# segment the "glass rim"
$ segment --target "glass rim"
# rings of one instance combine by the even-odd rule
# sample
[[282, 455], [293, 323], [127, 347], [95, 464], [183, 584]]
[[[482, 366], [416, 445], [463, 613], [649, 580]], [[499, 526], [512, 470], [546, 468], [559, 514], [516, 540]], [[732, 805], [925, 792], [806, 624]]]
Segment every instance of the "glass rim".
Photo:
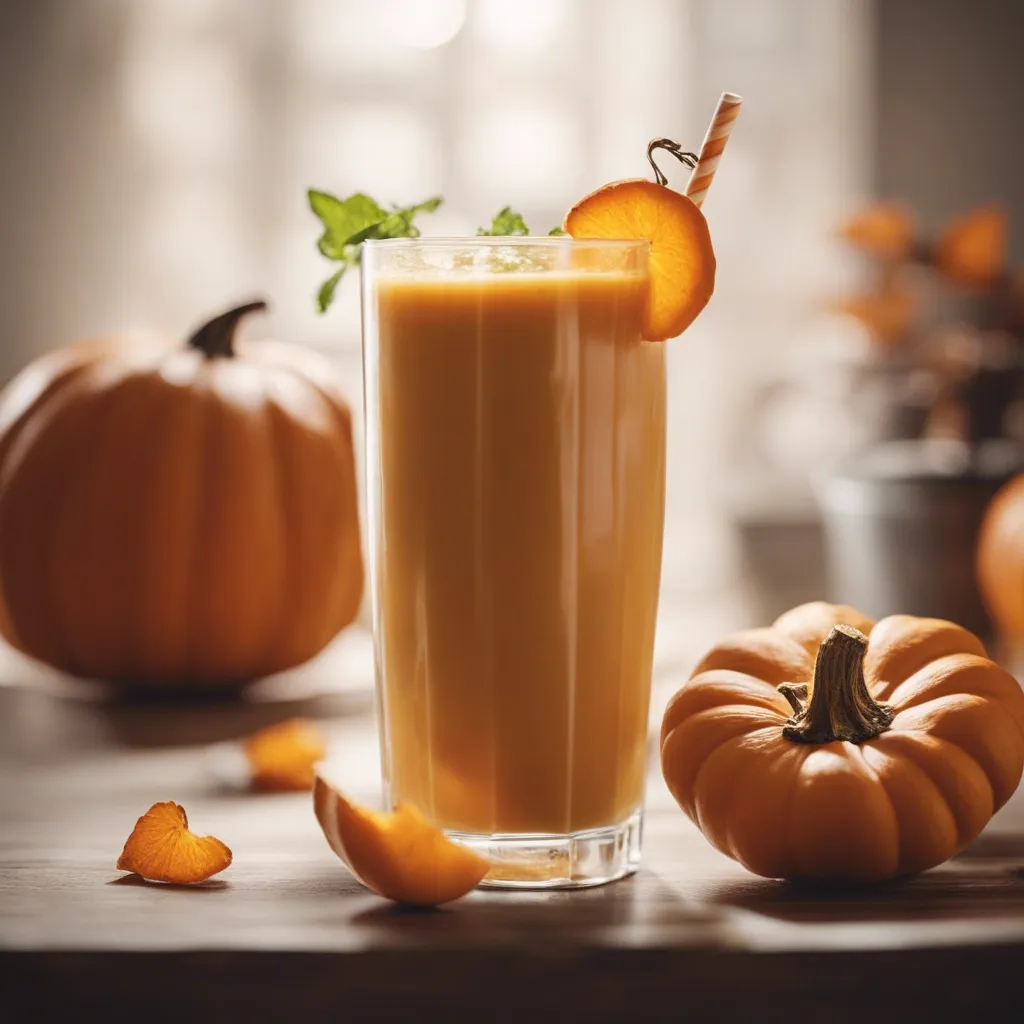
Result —
[[640, 238], [611, 239], [607, 238], [577, 238], [570, 236], [522, 235], [482, 236], [473, 235], [469, 236], [440, 236], [391, 238], [387, 239], [366, 239], [362, 244], [373, 249], [395, 249], [409, 247], [467, 248], [476, 247], [485, 248], [497, 246], [568, 247], [621, 249], [638, 248], [649, 248], [651, 243], [648, 239]]

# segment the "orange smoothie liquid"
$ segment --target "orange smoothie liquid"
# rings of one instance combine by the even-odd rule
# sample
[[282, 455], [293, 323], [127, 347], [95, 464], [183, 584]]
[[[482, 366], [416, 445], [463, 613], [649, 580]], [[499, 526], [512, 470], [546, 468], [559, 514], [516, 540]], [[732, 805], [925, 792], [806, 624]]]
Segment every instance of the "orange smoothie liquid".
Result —
[[639, 339], [647, 279], [639, 272], [568, 272], [508, 273], [440, 279], [413, 275], [381, 277], [366, 295], [377, 334], [379, 424], [376, 541], [378, 661], [385, 777], [392, 802], [409, 801], [443, 828], [473, 833], [567, 833], [619, 824], [642, 805], [650, 686], [661, 563], [664, 500], [666, 387], [664, 346]]

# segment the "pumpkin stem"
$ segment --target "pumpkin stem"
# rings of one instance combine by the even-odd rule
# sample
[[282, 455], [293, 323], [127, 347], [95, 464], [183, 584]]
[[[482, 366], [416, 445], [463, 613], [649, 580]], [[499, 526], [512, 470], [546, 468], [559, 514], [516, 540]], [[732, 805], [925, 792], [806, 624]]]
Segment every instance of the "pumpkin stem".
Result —
[[234, 354], [234, 337], [238, 324], [243, 317], [253, 312], [261, 312], [267, 310], [267, 301], [257, 300], [230, 310], [216, 317], [198, 329], [188, 340], [188, 347], [201, 350], [208, 359], [217, 357], [232, 358]]
[[804, 683], [782, 683], [777, 688], [780, 693], [789, 703], [794, 713], [794, 717], [802, 714], [804, 710], [808, 696], [809, 690], [808, 684]]
[[863, 664], [868, 644], [867, 636], [849, 625], [836, 625], [819, 647], [809, 701], [805, 684], [783, 683], [778, 688], [794, 709], [794, 714], [783, 729], [784, 737], [795, 742], [822, 744], [839, 740], [860, 743], [872, 738], [889, 729], [894, 715], [892, 706], [873, 700], [865, 682]]

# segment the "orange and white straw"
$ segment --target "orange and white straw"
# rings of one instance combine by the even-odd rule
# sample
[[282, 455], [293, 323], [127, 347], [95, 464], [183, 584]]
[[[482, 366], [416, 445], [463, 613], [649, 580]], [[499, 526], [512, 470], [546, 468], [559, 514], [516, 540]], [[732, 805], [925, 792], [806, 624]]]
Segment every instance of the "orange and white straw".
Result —
[[734, 123], [738, 115], [743, 98], [731, 92], [724, 92], [721, 96], [701, 148], [698, 159], [684, 193], [700, 208], [709, 189]]

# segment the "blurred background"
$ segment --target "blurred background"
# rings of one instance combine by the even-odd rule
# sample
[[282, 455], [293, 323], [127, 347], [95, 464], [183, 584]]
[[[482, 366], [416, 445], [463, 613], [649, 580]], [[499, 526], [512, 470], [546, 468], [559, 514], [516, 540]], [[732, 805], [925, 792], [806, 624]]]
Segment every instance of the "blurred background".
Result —
[[[796, 602], [825, 595], [865, 605], [868, 612], [931, 611], [938, 593], [965, 620], [982, 615], [963, 571], [984, 500], [1015, 465], [1018, 357], [1012, 317], [991, 310], [996, 279], [1004, 299], [1015, 260], [1024, 256], [1024, 137], [1018, 103], [1024, 92], [1024, 6], [992, 0], [252, 0], [6, 0], [0, 7], [0, 225], [0, 308], [4, 316], [0, 382], [43, 351], [93, 333], [140, 326], [179, 335], [236, 300], [266, 294], [273, 312], [246, 330], [312, 346], [336, 363], [356, 410], [360, 403], [358, 295], [353, 275], [327, 317], [315, 314], [314, 292], [330, 269], [316, 251], [318, 227], [304, 199], [310, 185], [343, 195], [358, 189], [403, 204], [441, 193], [446, 204], [423, 225], [428, 234], [470, 234], [507, 203], [547, 230], [579, 196], [609, 179], [646, 174], [646, 141], [666, 134], [696, 149], [723, 88], [745, 96], [743, 112], [705, 208], [720, 261], [715, 299], [688, 335], [670, 344], [670, 461], [664, 585], [674, 624], [658, 638], [663, 657], [683, 659], [725, 630], [766, 620]], [[928, 282], [927, 246], [955, 217], [997, 202], [1003, 228], [998, 272], [968, 295]], [[904, 254], [916, 319], [898, 302], [894, 327], [876, 253], [838, 238], [839, 227], [877, 200], [899, 200], [913, 216], [914, 239]], [[958, 387], [988, 366], [997, 383], [971, 400], [994, 414], [983, 438], [971, 436]], [[896, 557], [932, 558], [938, 545], [961, 561], [960, 575], [939, 583]], [[967, 502], [951, 541], [935, 510]], [[952, 348], [931, 343], [938, 329], [956, 329]], [[892, 448], [889, 442], [924, 438], [931, 448]], [[999, 441], [994, 454], [975, 458], [978, 441]], [[934, 476], [947, 488], [939, 501], [928, 488]]]
[[[1024, 467], [1024, 3], [1019, 0], [0, 0], [0, 387], [41, 354], [92, 335], [138, 328], [180, 339], [223, 310], [265, 295], [271, 312], [245, 321], [245, 338], [271, 337], [316, 349], [334, 364], [352, 406], [361, 481], [361, 359], [357, 274], [348, 274], [328, 315], [316, 314], [316, 290], [334, 268], [316, 250], [321, 226], [308, 207], [308, 188], [405, 204], [443, 194], [444, 206], [419, 222], [427, 235], [472, 234], [508, 204], [544, 233], [585, 193], [616, 178], [650, 175], [645, 146], [659, 136], [698, 150], [720, 93], [733, 90], [745, 101], [704, 208], [719, 261], [714, 299], [686, 335], [670, 341], [667, 518], [649, 728], [648, 849], [675, 868], [583, 902], [572, 933], [589, 936], [579, 963], [621, 986], [628, 975], [588, 945], [623, 941], [638, 955], [659, 933], [680, 946], [709, 941], [715, 954], [761, 935], [773, 950], [857, 948], [847, 966], [855, 996], [869, 950], [960, 941], [991, 949], [1018, 933], [1023, 889], [1020, 803], [945, 876], [873, 899], [763, 886], [706, 857], [657, 769], [662, 711], [704, 652], [722, 637], [816, 598], [848, 603], [877, 618], [897, 611], [952, 619], [975, 631], [1024, 676], [1024, 476], [992, 531], [985, 605], [974, 559], [991, 497]], [[365, 597], [359, 618], [310, 661], [256, 682], [230, 701], [203, 676], [169, 697], [121, 667], [121, 690], [67, 676], [0, 643], [0, 944], [59, 950], [50, 975], [20, 959], [36, 1004], [50, 992], [94, 1007], [144, 989], [150, 1014], [170, 975], [124, 969], [101, 951], [182, 945], [189, 986], [215, 1006], [251, 987], [228, 978], [238, 951], [256, 944], [273, 985], [309, 1017], [318, 971], [352, 1018], [349, 988], [324, 957], [334, 948], [365, 954], [379, 946], [402, 956], [423, 940], [436, 951], [523, 935], [545, 961], [569, 964], [540, 902], [519, 919], [472, 902], [467, 916], [386, 915], [337, 874], [309, 805], [310, 777], [259, 781], [259, 765], [297, 758], [307, 775], [326, 750], [330, 775], [368, 806], [380, 798], [373, 648]], [[93, 610], [105, 604], [133, 614], [124, 580], [138, 581], [138, 607], [186, 608], [209, 642], [158, 626], [153, 635], [229, 664], [238, 620], [263, 630], [270, 615], [238, 613], [216, 576], [252, 581], [193, 554], [234, 548], [227, 528], [201, 548], [171, 549], [159, 576], [149, 562], [113, 568], [88, 545], [64, 545], [20, 574], [40, 631], [58, 636], [69, 614], [85, 638], [140, 658], [139, 630]], [[230, 879], [181, 904], [129, 876], [112, 880], [116, 853], [146, 805], [181, 800], [198, 832], [224, 837], [239, 853]], [[91, 476], [112, 513], [76, 516], [43, 469], [16, 525], [48, 541], [59, 512], [117, 540], [122, 498], [150, 451], [148, 436], [64, 432], [65, 452], [103, 451], [128, 470]], [[280, 631], [313, 619], [283, 573], [261, 580]], [[311, 943], [320, 965], [288, 987], [270, 951]], [[912, 955], [903, 1003], [917, 997], [929, 964], [952, 962], [952, 948], [935, 961]], [[206, 471], [203, 480], [249, 508], [241, 475]], [[412, 985], [390, 953], [377, 995]], [[5, 569], [30, 547], [12, 530], [4, 535]], [[287, 719], [302, 716], [319, 728], [288, 743]], [[984, 976], [960, 978], [957, 998], [975, 999]], [[61, 611], [38, 595], [71, 579]], [[160, 586], [188, 559], [191, 587]], [[686, 169], [665, 158], [670, 185], [685, 187]], [[291, 523], [286, 538], [304, 553], [308, 534]], [[248, 542], [277, 521], [253, 515]], [[0, 591], [0, 631], [9, 600], [11, 572]], [[261, 730], [286, 720], [276, 746]], [[307, 507], [331, 489], [309, 486]], [[281, 465], [289, 453], [263, 435]]]

